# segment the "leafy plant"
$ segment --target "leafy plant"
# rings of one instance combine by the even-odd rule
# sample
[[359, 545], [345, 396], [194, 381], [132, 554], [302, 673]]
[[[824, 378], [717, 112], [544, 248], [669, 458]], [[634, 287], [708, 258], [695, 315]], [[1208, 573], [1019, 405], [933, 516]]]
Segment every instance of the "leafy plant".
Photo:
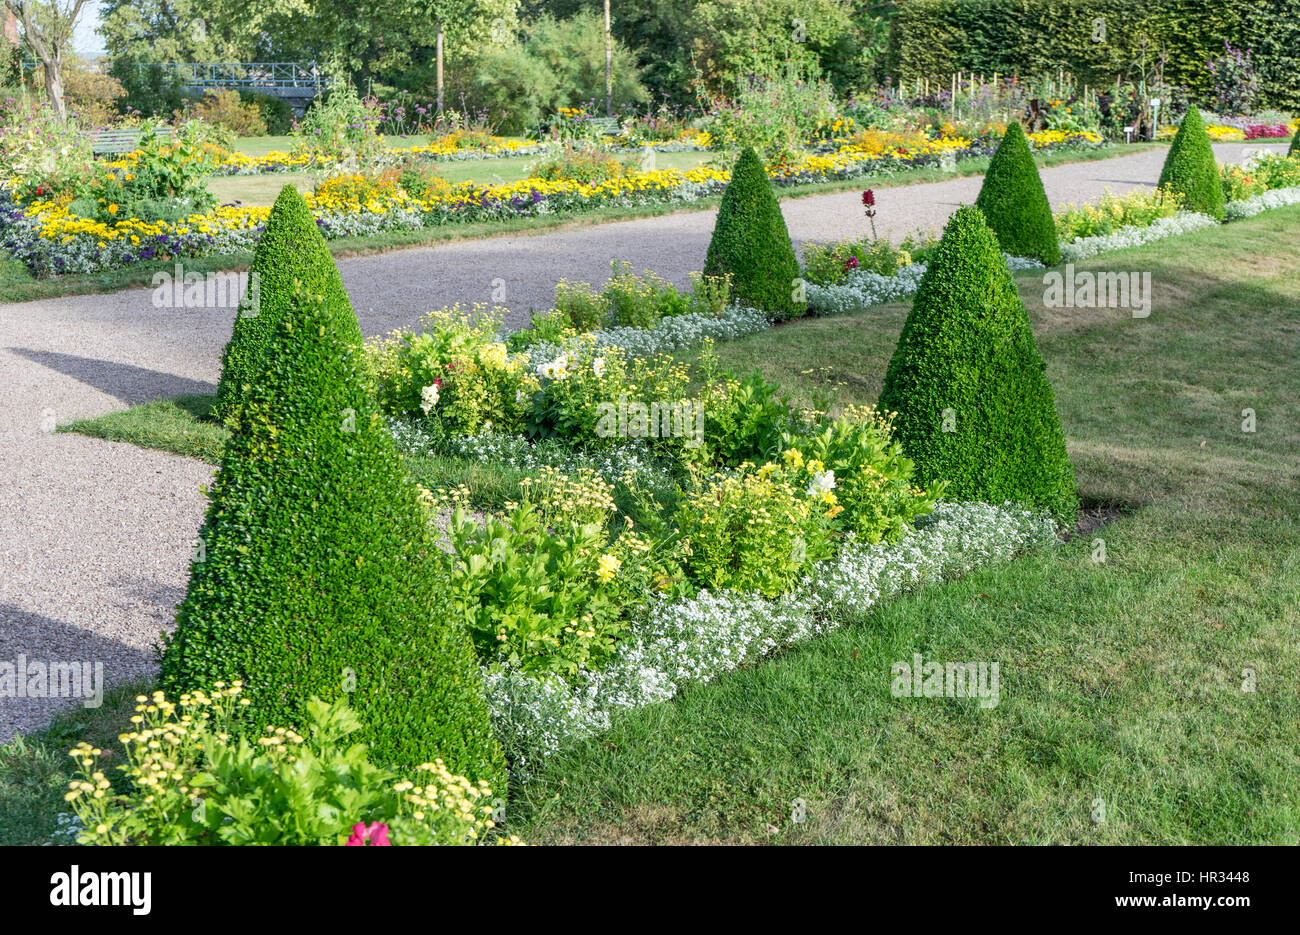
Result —
[[833, 285], [841, 283], [851, 273], [858, 270], [872, 272], [885, 276], [892, 276], [900, 267], [911, 264], [912, 258], [907, 251], [895, 247], [886, 239], [864, 238], [860, 240], [826, 244], [808, 243], [804, 246], [803, 279], [819, 285]]
[[377, 103], [372, 99], [360, 97], [349, 82], [339, 81], [332, 85], [326, 93], [316, 98], [302, 120], [293, 130], [293, 144], [295, 151], [327, 156], [354, 167], [369, 166], [383, 161], [387, 149], [377, 130], [377, 125], [381, 118]]
[[948, 496], [1000, 504], [1008, 499], [1051, 510], [1061, 521], [1072, 521], [1077, 505], [1073, 476], [1052, 391], [1026, 313], [996, 240], [977, 207], [963, 207], [953, 215], [921, 284], [886, 373], [878, 409], [897, 413], [894, 432], [906, 455], [915, 462], [918, 485], [927, 486], [946, 480]]
[[293, 185], [285, 185], [276, 199], [254, 253], [249, 276], [250, 283], [257, 283], [256, 294], [253, 289], [241, 304], [233, 326], [232, 336], [223, 353], [214, 418], [229, 423], [236, 421], [241, 402], [250, 393], [272, 335], [290, 304], [296, 287], [321, 295], [346, 318], [355, 317], [340, 276], [309, 207]]
[[164, 689], [175, 694], [238, 678], [250, 689], [252, 723], [300, 723], [309, 697], [333, 701], [347, 694], [377, 763], [407, 769], [441, 756], [452, 771], [499, 786], [504, 778], [502, 755], [492, 733], [478, 669], [465, 630], [445, 617], [446, 595], [437, 561], [437, 536], [396, 451], [392, 435], [372, 396], [362, 358], [360, 328], [349, 307], [299, 290], [287, 302], [248, 389], [209, 496], [209, 506], [174, 633], [164, 640], [160, 671]]
[[778, 321], [803, 313], [794, 301], [794, 286], [799, 274], [798, 264], [783, 216], [764, 167], [753, 148], [746, 148], [737, 160], [719, 210], [703, 271], [706, 276], [730, 276], [734, 298], [741, 304], [762, 310]]
[[780, 387], [767, 381], [757, 369], [743, 377], [719, 369], [711, 341], [706, 341], [699, 356], [702, 384], [700, 398], [704, 413], [703, 444], [688, 455], [689, 459], [698, 464], [736, 467], [745, 461], [759, 462], [769, 460], [779, 451], [783, 435], [793, 427], [794, 419], [787, 398], [780, 395]]
[[789, 589], [809, 563], [830, 555], [830, 520], [835, 514], [834, 504], [804, 494], [771, 463], [758, 468], [747, 462], [738, 468], [696, 481], [679, 504], [675, 519], [683, 547], [685, 570], [699, 586], [711, 589], [755, 590], [771, 598]]
[[431, 430], [440, 437], [475, 434], [483, 430], [517, 432], [539, 382], [526, 368], [527, 357], [511, 353], [498, 336], [500, 316], [477, 306], [468, 312], [458, 305], [428, 314], [419, 333], [400, 330], [367, 344], [367, 358], [380, 406], [389, 415], [424, 416]]
[[1049, 202], [1023, 130], [1018, 122], [1012, 121], [991, 161], [975, 204], [995, 234], [1003, 252], [1013, 256], [1037, 259], [1049, 267], [1060, 262], [1060, 248]]
[[787, 433], [783, 438], [785, 464], [791, 471], [804, 470], [811, 489], [833, 491], [842, 510], [833, 520], [836, 530], [854, 533], [859, 542], [895, 541], [915, 518], [931, 511], [947, 486], [940, 480], [928, 490], [922, 490], [912, 483], [916, 465], [904, 455], [902, 446], [892, 438], [892, 418], [869, 409], [851, 408], [846, 414], [810, 432]]
[[1149, 192], [1139, 190], [1118, 196], [1108, 191], [1097, 202], [1080, 205], [1070, 205], [1054, 216], [1059, 242], [1068, 243], [1078, 238], [1107, 235], [1128, 226], [1146, 227], [1161, 217], [1171, 217], [1177, 213], [1181, 205], [1181, 197], [1169, 192]]
[[1193, 105], [1184, 118], [1166, 157], [1157, 186], [1160, 190], [1171, 192], [1180, 196], [1185, 210], [1203, 213], [1221, 221], [1225, 211], [1224, 191], [1210, 141], [1198, 111]]
[[617, 572], [606, 557], [608, 539], [604, 522], [551, 516], [555, 526], [547, 527], [537, 506], [526, 497], [500, 518], [488, 515], [481, 526], [460, 509], [454, 510], [448, 530], [453, 552], [444, 558], [450, 605], [471, 635], [480, 658], [486, 663], [504, 662], [523, 671], [570, 673], [583, 666], [596, 664], [613, 649], [615, 638], [625, 627], [618, 605], [612, 601], [601, 580]]
[[83, 828], [77, 841], [91, 845], [344, 845], [348, 844], [445, 845], [519, 842], [493, 836], [491, 787], [451, 774], [440, 760], [415, 767], [415, 781], [404, 780], [372, 762], [366, 745], [347, 741], [362, 725], [344, 700], [330, 705], [315, 698], [307, 700], [303, 730], [267, 727], [264, 736], [250, 741], [239, 713], [250, 700], [242, 695], [242, 684], [217, 683], [211, 692], [197, 690], [171, 702], [162, 692], [138, 696], [132, 726], [120, 737], [126, 754], [116, 784], [98, 768], [103, 751], [83, 742], [70, 752], [80, 768], [66, 796]]

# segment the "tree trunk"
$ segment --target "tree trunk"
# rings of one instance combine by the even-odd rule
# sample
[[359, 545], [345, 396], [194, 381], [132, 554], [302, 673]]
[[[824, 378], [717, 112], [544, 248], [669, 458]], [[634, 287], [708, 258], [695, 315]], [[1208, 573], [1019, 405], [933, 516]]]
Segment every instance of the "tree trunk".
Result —
[[604, 5], [605, 31], [605, 65], [606, 117], [612, 117], [612, 48], [611, 25], [610, 0], [605, 0]]
[[65, 121], [67, 117], [61, 73], [61, 56], [57, 55], [43, 63], [45, 89], [51, 105], [57, 118], [61, 121]]
[[437, 24], [436, 41], [436, 110], [439, 117], [443, 113], [444, 105], [444, 33], [442, 24], [440, 20]]

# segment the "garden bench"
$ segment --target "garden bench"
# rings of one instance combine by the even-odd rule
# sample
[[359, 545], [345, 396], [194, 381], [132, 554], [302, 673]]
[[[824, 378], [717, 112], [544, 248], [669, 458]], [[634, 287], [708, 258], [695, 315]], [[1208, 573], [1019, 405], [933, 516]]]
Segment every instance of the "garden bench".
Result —
[[[139, 141], [146, 131], [139, 129], [114, 129], [93, 131], [90, 135], [92, 142], [92, 150], [95, 155], [110, 154], [121, 154], [131, 152], [138, 148]], [[171, 127], [161, 127], [154, 131], [157, 138], [165, 140], [170, 139], [175, 135]]]
[[618, 118], [610, 117], [590, 117], [584, 122], [597, 131], [600, 136], [610, 135], [615, 136], [621, 132], [621, 127]]

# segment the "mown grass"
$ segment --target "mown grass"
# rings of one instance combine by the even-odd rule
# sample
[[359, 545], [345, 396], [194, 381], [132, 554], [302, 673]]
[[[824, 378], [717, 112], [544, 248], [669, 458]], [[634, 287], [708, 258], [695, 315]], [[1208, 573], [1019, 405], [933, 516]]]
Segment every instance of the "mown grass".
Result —
[[[1018, 279], [1054, 384], [1081, 492], [1088, 501], [1136, 504], [1138, 510], [1089, 536], [885, 605], [826, 638], [619, 719], [614, 729], [556, 757], [531, 784], [514, 790], [510, 829], [532, 842], [659, 843], [1285, 843], [1300, 843], [1300, 659], [1294, 648], [1300, 609], [1300, 411], [1295, 376], [1300, 363], [1300, 208], [1081, 263], [1081, 270], [1152, 270], [1156, 303], [1148, 320], [1123, 311], [1045, 310], [1041, 278]], [[873, 402], [907, 308], [900, 305], [833, 319], [804, 321], [718, 347], [723, 360], [809, 392], [808, 361], [823, 364], [844, 401]], [[893, 698], [889, 666], [916, 653], [929, 660], [1001, 662], [1001, 704], [989, 711], [959, 700]], [[1257, 411], [1257, 432], [1242, 432], [1242, 409]], [[805, 803], [806, 821], [793, 821], [797, 800]], [[1105, 562], [1095, 562], [1096, 539], [1104, 540]]]
[[[720, 195], [684, 205], [667, 204], [603, 208], [579, 214], [515, 218], [507, 220], [455, 224], [415, 231], [398, 231], [329, 241], [329, 248], [335, 257], [366, 255], [405, 248], [531, 232], [578, 228], [625, 220], [712, 209], [720, 203]], [[0, 303], [114, 291], [148, 285], [157, 271], [172, 271], [175, 261], [151, 261], [91, 274], [70, 274], [44, 279], [33, 278], [24, 266], [0, 256]], [[778, 191], [783, 200], [867, 187], [899, 186], [939, 181], [952, 177], [983, 174], [989, 161], [982, 158], [960, 162], [952, 173], [934, 169], [909, 170], [894, 175], [829, 182]], [[1165, 144], [1146, 143], [1086, 152], [1051, 153], [1037, 157], [1039, 165], [1048, 166], [1128, 155]], [[251, 263], [252, 253], [244, 251], [185, 260], [186, 270], [201, 273], [220, 270], [243, 270]], [[254, 196], [268, 202], [290, 181], [304, 190], [315, 178], [305, 173], [250, 177]], [[477, 166], [483, 174], [475, 177], [493, 181], [491, 165], [508, 160], [490, 160], [447, 164], [451, 171], [473, 172]], [[707, 153], [658, 154], [662, 166], [669, 156], [707, 156]], [[220, 188], [229, 201], [238, 188]], [[221, 179], [219, 186], [244, 184]]]
[[45, 730], [0, 744], [0, 846], [26, 846], [44, 844], [58, 828], [58, 815], [70, 811], [63, 798], [76, 769], [68, 751], [83, 740], [104, 751], [104, 771], [111, 776], [117, 775], [112, 768], [121, 762], [121, 746], [116, 737], [124, 731], [134, 711], [136, 695], [143, 691], [152, 691], [152, 686], [141, 683], [115, 686], [105, 692], [102, 705], [97, 708], [86, 708], [74, 703], [59, 714]]
[[[219, 465], [223, 448], [231, 433], [224, 425], [211, 421], [210, 412], [216, 400], [215, 395], [191, 395], [145, 403], [124, 410], [63, 425], [58, 430], [165, 451]], [[463, 486], [468, 489], [471, 505], [481, 508], [495, 508], [520, 496], [519, 482], [526, 476], [524, 472], [505, 466], [447, 456], [427, 454], [408, 454], [403, 457], [408, 470], [416, 482], [432, 490], [447, 489]]]

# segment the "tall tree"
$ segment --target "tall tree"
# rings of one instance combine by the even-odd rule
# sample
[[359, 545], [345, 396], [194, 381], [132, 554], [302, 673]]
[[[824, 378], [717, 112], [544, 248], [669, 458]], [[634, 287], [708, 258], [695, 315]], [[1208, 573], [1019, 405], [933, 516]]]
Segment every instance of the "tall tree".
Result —
[[42, 65], [46, 92], [52, 108], [60, 121], [67, 117], [62, 80], [63, 57], [70, 47], [73, 31], [86, 0], [5, 0], [5, 7], [15, 15], [22, 27], [24, 41]]

